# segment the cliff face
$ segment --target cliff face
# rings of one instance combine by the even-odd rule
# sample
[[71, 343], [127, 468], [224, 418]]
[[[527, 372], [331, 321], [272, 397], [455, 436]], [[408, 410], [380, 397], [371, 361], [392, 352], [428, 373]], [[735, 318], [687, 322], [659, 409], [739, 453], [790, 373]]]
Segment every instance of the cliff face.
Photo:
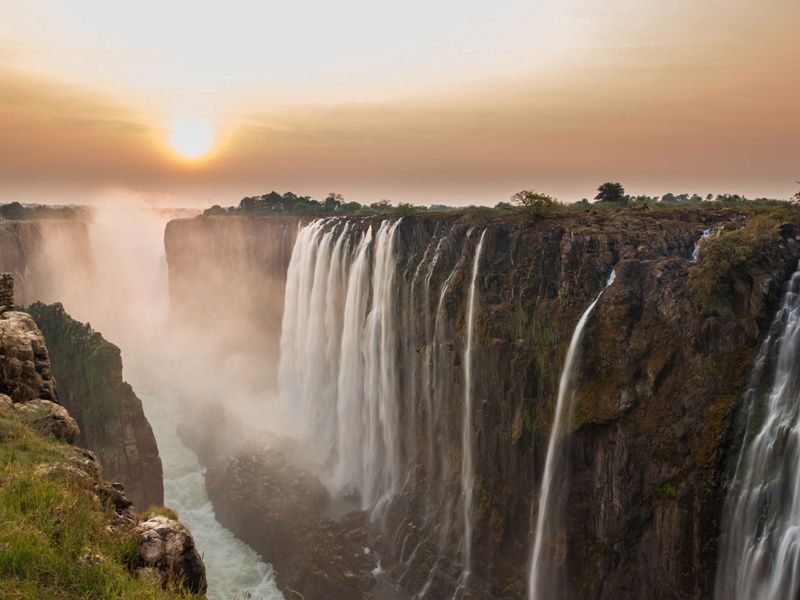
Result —
[[165, 243], [169, 272], [170, 314], [175, 321], [202, 327], [206, 335], [213, 337], [222, 344], [222, 348], [237, 351], [254, 350], [266, 356], [271, 364], [277, 362], [280, 321], [283, 305], [285, 274], [300, 219], [249, 218], [243, 217], [199, 217], [169, 221], [165, 231]]
[[66, 272], [77, 281], [88, 283], [86, 289], [91, 289], [92, 267], [91, 251], [86, 223], [76, 219], [41, 219], [22, 221], [0, 221], [0, 271], [12, 273], [15, 279], [16, 304], [25, 306], [35, 301], [52, 302], [63, 299], [63, 277]]
[[120, 350], [89, 327], [72, 319], [60, 304], [48, 305], [37, 303], [27, 309], [44, 335], [58, 386], [59, 400], [78, 422], [81, 434], [76, 443], [92, 451], [97, 455], [109, 477], [124, 484], [128, 496], [136, 507], [142, 510], [149, 506], [163, 504], [163, 471], [154, 435], [143, 411], [142, 405], [129, 384], [123, 381]]
[[111, 599], [144, 597], [158, 599], [202, 597], [206, 589], [205, 570], [190, 533], [175, 520], [162, 517], [142, 518], [133, 510], [120, 484], [108, 482], [94, 453], [71, 446], [79, 434], [78, 426], [65, 408], [56, 403], [47, 348], [43, 336], [29, 314], [4, 310], [0, 316], [0, 482], [0, 513], [4, 525], [0, 529], [0, 596], [32, 598], [79, 597]]
[[[557, 568], [566, 598], [705, 598], [711, 593], [727, 460], [735, 453], [735, 419], [752, 358], [776, 307], [784, 283], [800, 257], [796, 226], [771, 220], [746, 248], [734, 248], [729, 257], [716, 251], [691, 263], [695, 243], [705, 228], [747, 229], [759, 218], [721, 209], [714, 211], [572, 214], [528, 224], [508, 217], [417, 216], [403, 218], [394, 232], [391, 320], [398, 325], [387, 364], [397, 364], [397, 419], [391, 430], [392, 447], [378, 452], [399, 457], [399, 483], [387, 505], [379, 507], [386, 569], [405, 589], [435, 598], [452, 596], [462, 576], [465, 537], [471, 535], [471, 573], [465, 598], [524, 598], [539, 487], [565, 352], [578, 319], [615, 268], [617, 280], [602, 296], [589, 320], [577, 364], [575, 405], [563, 452], [562, 529], [545, 546], [558, 557]], [[464, 442], [464, 361], [470, 277], [478, 239], [486, 231], [476, 279], [471, 402], [472, 510], [465, 509], [463, 488]], [[349, 219], [350, 261], [360, 237], [379, 219]], [[222, 242], [213, 237], [228, 230], [217, 224], [198, 225], [209, 249]], [[279, 218], [270, 226], [256, 219], [250, 227], [282, 231]], [[169, 258], [171, 279], [181, 279], [180, 263]], [[240, 505], [241, 517], [259, 518], [253, 506]], [[177, 245], [181, 230], [175, 227], [168, 252]], [[341, 234], [343, 221], [324, 226]], [[218, 260], [212, 253], [203, 255], [206, 266]], [[247, 270], [265, 269], [267, 264], [249, 263]]]

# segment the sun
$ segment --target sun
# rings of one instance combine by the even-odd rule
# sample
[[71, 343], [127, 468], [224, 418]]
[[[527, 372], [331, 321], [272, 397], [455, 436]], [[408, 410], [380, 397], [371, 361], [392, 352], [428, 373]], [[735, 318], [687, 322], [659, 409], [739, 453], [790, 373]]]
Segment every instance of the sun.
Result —
[[208, 153], [213, 143], [213, 131], [210, 123], [206, 119], [191, 117], [181, 117], [172, 122], [170, 129], [170, 143], [175, 152], [186, 159], [197, 159]]

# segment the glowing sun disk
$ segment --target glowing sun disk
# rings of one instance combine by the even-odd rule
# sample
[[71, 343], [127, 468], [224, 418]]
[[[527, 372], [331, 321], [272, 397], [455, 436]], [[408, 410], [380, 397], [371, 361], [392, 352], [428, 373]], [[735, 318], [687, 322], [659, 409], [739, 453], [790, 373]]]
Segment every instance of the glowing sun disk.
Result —
[[209, 122], [201, 118], [177, 118], [170, 127], [170, 143], [175, 152], [186, 159], [197, 159], [206, 154], [211, 148], [213, 141], [213, 135], [212, 128]]

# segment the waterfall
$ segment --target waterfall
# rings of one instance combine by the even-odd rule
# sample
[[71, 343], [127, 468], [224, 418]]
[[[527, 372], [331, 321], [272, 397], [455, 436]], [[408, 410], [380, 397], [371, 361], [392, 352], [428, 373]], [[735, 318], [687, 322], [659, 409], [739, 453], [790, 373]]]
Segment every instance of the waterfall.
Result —
[[[556, 515], [557, 503], [562, 500], [553, 490], [555, 477], [561, 466], [561, 458], [565, 450], [563, 439], [567, 432], [571, 419], [576, 390], [574, 378], [575, 363], [579, 354], [583, 331], [590, 315], [602, 295], [603, 289], [582, 314], [573, 333], [561, 374], [554, 418], [549, 438], [543, 476], [540, 490], [536, 529], [529, 574], [528, 595], [529, 600], [550, 600], [564, 594], [556, 588], [554, 580], [549, 578], [558, 567], [554, 554], [560, 549], [545, 551], [545, 545], [562, 545], [561, 552], [565, 552], [566, 541], [557, 539], [560, 533], [561, 519]], [[610, 286], [616, 277], [613, 270], [605, 286]]]
[[[323, 480], [333, 492], [360, 498], [361, 507], [386, 526], [388, 515], [402, 520], [391, 535], [406, 569], [421, 576], [417, 598], [464, 594], [473, 566], [474, 472], [473, 394], [475, 317], [479, 310], [479, 273], [486, 232], [476, 237], [462, 226], [429, 233], [412, 227], [404, 231], [401, 244], [396, 241], [400, 220], [354, 220], [331, 218], [310, 222], [297, 233], [287, 273], [279, 371], [279, 399], [295, 437], [304, 440]], [[407, 495], [425, 497], [417, 515], [391, 513], [393, 499]], [[442, 444], [454, 430], [458, 398], [462, 415], [460, 444]], [[406, 235], [429, 236], [423, 253], [408, 245]], [[476, 240], [473, 255], [463, 251], [469, 241]], [[463, 315], [464, 331], [460, 334], [456, 316]]]
[[703, 231], [700, 239], [695, 243], [690, 261], [695, 264], [699, 259], [701, 248], [701, 244], [702, 240], [708, 239], [710, 237], [712, 230], [711, 228], [707, 228], [703, 230]]
[[395, 275], [394, 238], [399, 221], [383, 220], [374, 233], [370, 224], [361, 232], [337, 219], [322, 219], [305, 226], [297, 236], [287, 274], [279, 372], [279, 393], [283, 406], [299, 425], [296, 433], [310, 442], [319, 465], [325, 469], [330, 483], [339, 489], [352, 485], [360, 491], [362, 507], [380, 517], [388, 500], [397, 492], [401, 478], [400, 403], [397, 351], [398, 341]]
[[790, 280], [780, 308], [757, 357], [746, 396], [747, 410], [747, 426], [734, 480], [726, 502], [719, 566], [716, 579], [715, 596], [716, 600], [774, 600], [799, 597], [800, 591], [800, 362], [797, 357], [800, 346], [800, 266]]
[[464, 397], [462, 432], [462, 464], [461, 477], [464, 531], [464, 547], [461, 586], [466, 586], [471, 570], [473, 493], [474, 477], [472, 435], [472, 356], [476, 284], [479, 271], [479, 264], [486, 232], [485, 228], [481, 235], [475, 252], [469, 290], [466, 325], [466, 341], [463, 360], [464, 378], [463, 377]]

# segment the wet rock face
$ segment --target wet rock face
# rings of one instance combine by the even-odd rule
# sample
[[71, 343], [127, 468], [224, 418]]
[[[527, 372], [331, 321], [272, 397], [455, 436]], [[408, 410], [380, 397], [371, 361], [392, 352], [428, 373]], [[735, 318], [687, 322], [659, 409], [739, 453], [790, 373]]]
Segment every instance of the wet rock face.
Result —
[[44, 338], [29, 314], [16, 311], [6, 311], [0, 317], [0, 392], [8, 395], [15, 403], [38, 399], [56, 401], [55, 383], [52, 375], [48, 352]]
[[190, 532], [182, 525], [176, 521], [162, 516], [156, 516], [140, 523], [137, 528], [140, 544], [139, 553], [144, 569], [154, 569], [165, 586], [171, 582], [180, 582], [190, 591], [197, 594], [204, 594], [207, 586], [204, 564], [196, 548]]
[[707, 598], [712, 593], [727, 461], [736, 459], [736, 416], [754, 356], [782, 295], [783, 285], [796, 267], [800, 255], [792, 233], [783, 242], [753, 258], [751, 285], [729, 311], [711, 312], [698, 305], [690, 289], [687, 262], [674, 258], [622, 261], [617, 267], [617, 282], [602, 297], [586, 333], [569, 470], [568, 574], [581, 584], [580, 596], [611, 598], [656, 597]]
[[163, 470], [155, 438], [140, 401], [130, 386], [122, 379], [122, 361], [119, 349], [89, 327], [72, 319], [60, 304], [48, 305], [37, 303], [28, 308], [42, 332], [46, 341], [53, 370], [58, 382], [59, 400], [76, 420], [81, 432], [75, 443], [93, 451], [98, 455], [109, 478], [123, 483], [129, 498], [140, 511], [150, 506], [163, 504]]
[[375, 554], [365, 553], [365, 548], [375, 549], [376, 540], [366, 512], [354, 511], [335, 521], [322, 515], [329, 499], [327, 490], [314, 475], [292, 464], [279, 451], [248, 448], [222, 464], [208, 468], [206, 479], [207, 487], [219, 521], [251, 546], [275, 568], [279, 585], [288, 598], [301, 596], [307, 600], [360, 600], [376, 584], [370, 572], [376, 565]]

